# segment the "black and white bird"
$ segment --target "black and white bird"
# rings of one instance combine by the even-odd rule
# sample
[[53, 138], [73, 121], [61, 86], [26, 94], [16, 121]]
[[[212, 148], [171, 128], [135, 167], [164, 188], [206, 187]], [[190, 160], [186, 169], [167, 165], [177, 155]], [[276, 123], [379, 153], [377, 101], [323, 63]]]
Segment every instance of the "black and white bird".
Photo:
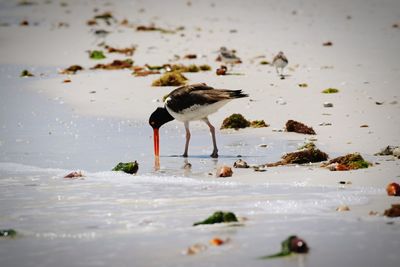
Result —
[[233, 99], [247, 97], [248, 95], [239, 90], [215, 89], [203, 83], [179, 87], [171, 92], [164, 101], [165, 105], [156, 109], [151, 115], [149, 119], [149, 123], [153, 129], [154, 135], [154, 146], [155, 156], [159, 157], [159, 128], [166, 123], [175, 119], [184, 123], [186, 134], [186, 142], [183, 157], [187, 157], [190, 137], [189, 122], [191, 121], [202, 120], [208, 125], [212, 136], [213, 150], [211, 157], [216, 158], [218, 157], [218, 152], [215, 134], [215, 127], [209, 122], [208, 117], [209, 115], [214, 113]]
[[272, 63], [274, 67], [275, 66], [278, 76], [279, 74], [278, 68], [282, 69], [281, 70], [281, 74], [280, 75], [283, 76], [283, 69], [287, 66], [288, 62], [288, 60], [282, 51], [280, 51], [274, 58]]

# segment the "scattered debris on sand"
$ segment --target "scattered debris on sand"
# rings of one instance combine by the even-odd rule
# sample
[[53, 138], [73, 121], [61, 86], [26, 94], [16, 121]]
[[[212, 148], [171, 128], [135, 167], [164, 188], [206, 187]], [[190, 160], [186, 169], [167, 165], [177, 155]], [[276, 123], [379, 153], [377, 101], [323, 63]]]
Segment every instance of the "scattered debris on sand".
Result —
[[308, 86], [308, 84], [306, 83], [299, 83], [298, 86], [302, 88], [307, 88]]
[[337, 207], [336, 210], [337, 211], [339, 212], [350, 211], [350, 208], [346, 205], [341, 205]]
[[286, 131], [289, 132], [294, 132], [303, 134], [314, 135], [316, 134], [312, 127], [307, 126], [304, 124], [300, 122], [292, 120], [288, 120], [286, 123]]
[[82, 71], [84, 68], [79, 65], [73, 65], [69, 67], [68, 68], [61, 71], [60, 70], [60, 74], [66, 74], [71, 75], [69, 74], [74, 74], [79, 71]]
[[330, 41], [326, 41], [328, 42], [324, 42], [323, 45], [324, 46], [331, 46], [334, 44]]
[[392, 155], [398, 158], [400, 158], [400, 146], [390, 146], [390, 145], [386, 147], [380, 150], [382, 151], [379, 152], [374, 154], [374, 155], [379, 156], [383, 156]]
[[235, 163], [234, 161], [233, 167], [236, 168], [249, 168], [249, 165], [244, 160], [240, 159], [238, 159]]
[[326, 103], [323, 103], [323, 107], [328, 108], [329, 108], [333, 107], [333, 103], [328, 102], [324, 102]]
[[196, 59], [197, 58], [197, 54], [187, 54], [182, 58], [187, 59]]
[[261, 60], [259, 64], [262, 65], [268, 65], [271, 63], [269, 61], [263, 60], [262, 62]]
[[99, 20], [100, 20], [104, 21], [107, 25], [111, 25], [113, 21], [114, 22], [118, 22], [117, 21], [114, 17], [111, 12], [108, 11], [101, 14], [95, 15], [92, 19], [87, 22], [88, 25], [97, 25]]
[[232, 168], [231, 168], [228, 166], [223, 166], [219, 168], [218, 169], [216, 175], [218, 177], [231, 177], [233, 174]]
[[207, 250], [207, 246], [205, 244], [199, 243], [195, 243], [197, 244], [192, 245], [186, 249], [183, 253], [183, 254], [188, 255], [194, 255], [204, 251]]
[[286, 240], [282, 241], [281, 246], [281, 251], [275, 254], [270, 255], [262, 257], [260, 258], [263, 259], [269, 259], [283, 257], [288, 256], [294, 253], [304, 254], [309, 252], [309, 248], [306, 242], [302, 239], [296, 236], [289, 236]]
[[34, 76], [31, 72], [27, 70], [23, 70], [20, 75], [20, 77], [34, 77]]
[[338, 89], [334, 88], [326, 88], [328, 89], [324, 89], [322, 92], [322, 93], [327, 94], [338, 93], [339, 91]]
[[160, 78], [154, 81], [153, 80], [152, 86], [178, 86], [185, 85], [188, 79], [180, 72], [178, 71], [175, 71], [171, 72], [167, 72], [163, 74]]
[[149, 75], [160, 74], [160, 71], [151, 70], [137, 69], [132, 73], [132, 74], [137, 77], [144, 77]]
[[274, 163], [267, 163], [266, 166], [268, 167], [272, 167], [291, 164], [305, 164], [325, 161], [328, 159], [328, 155], [324, 152], [323, 152], [316, 148], [315, 144], [313, 143], [307, 143], [301, 148], [297, 151], [289, 153], [288, 153], [282, 156], [282, 160], [279, 161]]
[[153, 24], [152, 24], [148, 26], [142, 25], [136, 27], [136, 31], [142, 31], [146, 32], [157, 31], [164, 34], [173, 34], [179, 31], [181, 31], [185, 29], [182, 25], [174, 30], [171, 30], [159, 27], [157, 27]]
[[136, 50], [136, 46], [127, 47], [125, 48], [118, 48], [112, 47], [108, 45], [105, 45], [104, 47], [107, 51], [109, 53], [116, 53], [123, 54], [127, 56], [132, 56]]
[[26, 20], [22, 20], [24, 21], [21, 21], [19, 25], [22, 26], [29, 26], [29, 22]]
[[77, 172], [78, 171], [73, 171], [75, 172], [72, 172], [68, 174], [65, 176], [63, 177], [66, 178], [75, 179], [84, 177], [84, 176], [81, 171]]
[[391, 217], [400, 217], [400, 204], [392, 204], [392, 207], [391, 208], [384, 211], [384, 216]]
[[388, 196], [400, 196], [400, 185], [397, 183], [393, 182], [388, 185], [386, 189]]
[[332, 171], [341, 171], [354, 170], [363, 168], [367, 168], [372, 165], [372, 164], [364, 160], [362, 156], [358, 153], [351, 153], [353, 154], [349, 154], [335, 158], [326, 163], [322, 164], [322, 167], [325, 167]]
[[217, 211], [206, 219], [202, 221], [194, 223], [193, 226], [195, 226], [203, 224], [212, 224], [221, 223], [238, 222], [238, 220], [235, 214], [231, 212], [229, 212]]
[[132, 68], [133, 62], [131, 59], [126, 59], [124, 60], [115, 60], [112, 62], [108, 64], [98, 64], [91, 68], [92, 69], [98, 69], [111, 70], [128, 69]]
[[5, 238], [10, 237], [8, 238], [13, 238], [17, 235], [17, 231], [13, 229], [0, 229], [0, 238]]
[[136, 174], [139, 168], [139, 163], [138, 165], [137, 161], [133, 161], [135, 162], [129, 162], [125, 163], [121, 162], [116, 165], [112, 170], [113, 171], [122, 171], [129, 174]]

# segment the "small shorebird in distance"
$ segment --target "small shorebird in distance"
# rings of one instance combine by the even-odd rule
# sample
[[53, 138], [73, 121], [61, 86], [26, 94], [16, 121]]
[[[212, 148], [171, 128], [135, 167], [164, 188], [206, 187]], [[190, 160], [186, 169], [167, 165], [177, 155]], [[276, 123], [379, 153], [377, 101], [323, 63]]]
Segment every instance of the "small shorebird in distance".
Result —
[[153, 129], [154, 135], [154, 149], [156, 158], [159, 158], [159, 128], [164, 124], [175, 119], [184, 123], [186, 134], [186, 142], [183, 157], [187, 157], [190, 137], [189, 122], [191, 121], [202, 120], [208, 125], [212, 136], [213, 150], [211, 157], [216, 158], [218, 157], [218, 152], [215, 134], [215, 127], [209, 122], [208, 117], [209, 115], [214, 113], [223, 106], [234, 99], [246, 97], [249, 95], [243, 93], [242, 90], [215, 89], [212, 87], [208, 86], [204, 83], [199, 83], [180, 87], [172, 91], [166, 98], [164, 107], [157, 108], [151, 115], [149, 119], [149, 123]]
[[278, 76], [279, 74], [278, 68], [282, 69], [281, 70], [281, 72], [280, 76], [283, 77], [284, 77], [283, 73], [283, 69], [287, 66], [288, 62], [288, 60], [282, 51], [280, 51], [274, 58], [272, 64], [274, 66], [275, 66]]
[[230, 64], [232, 65], [236, 63], [241, 63], [241, 59], [235, 55], [235, 51], [233, 50], [228, 50], [226, 47], [222, 46], [219, 51], [219, 57], [220, 57], [222, 62], [226, 64]]

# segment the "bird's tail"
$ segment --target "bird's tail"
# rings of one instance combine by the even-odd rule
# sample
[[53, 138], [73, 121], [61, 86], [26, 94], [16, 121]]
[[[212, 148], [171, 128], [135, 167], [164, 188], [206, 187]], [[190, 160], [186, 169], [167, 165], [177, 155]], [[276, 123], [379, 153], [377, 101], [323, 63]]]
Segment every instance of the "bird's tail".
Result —
[[240, 98], [247, 97], [250, 95], [243, 93], [243, 91], [241, 90], [226, 90], [229, 94], [230, 98]]

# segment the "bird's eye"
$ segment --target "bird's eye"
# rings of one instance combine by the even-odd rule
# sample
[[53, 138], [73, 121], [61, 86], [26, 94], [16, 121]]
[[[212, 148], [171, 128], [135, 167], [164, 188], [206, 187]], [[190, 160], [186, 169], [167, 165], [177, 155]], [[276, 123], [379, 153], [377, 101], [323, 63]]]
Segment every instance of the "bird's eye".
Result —
[[151, 121], [150, 124], [153, 125], [156, 123], [153, 121]]

